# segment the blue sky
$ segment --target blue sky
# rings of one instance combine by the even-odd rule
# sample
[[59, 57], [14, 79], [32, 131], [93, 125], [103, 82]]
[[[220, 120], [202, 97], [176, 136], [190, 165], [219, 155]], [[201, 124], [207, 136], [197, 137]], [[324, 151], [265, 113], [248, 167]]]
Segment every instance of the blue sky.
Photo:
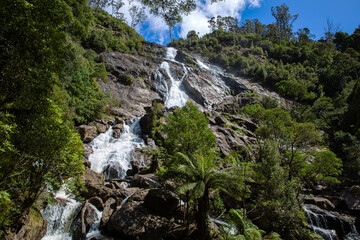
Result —
[[357, 26], [360, 25], [360, 0], [285, 0], [265, 0], [261, 2], [261, 6], [262, 7], [244, 10], [242, 14], [242, 19], [248, 19], [258, 18], [263, 23], [268, 24], [274, 21], [274, 19], [271, 14], [271, 6], [275, 6], [280, 5], [285, 2], [289, 7], [291, 14], [300, 14], [294, 25], [295, 30], [306, 27], [310, 29], [311, 33], [316, 35], [316, 39], [318, 39], [324, 35], [327, 17], [333, 20], [334, 25], [340, 25], [340, 30], [345, 32], [352, 33]]
[[[289, 7], [291, 14], [300, 14], [297, 20], [294, 24], [294, 31], [305, 27], [309, 28], [311, 33], [315, 35], [318, 40], [324, 35], [327, 18], [331, 19], [335, 25], [339, 25], [339, 29], [345, 32], [352, 33], [357, 26], [360, 25], [360, 0], [226, 0], [222, 2], [215, 3], [211, 5], [209, 0], [196, 0], [198, 5], [197, 10], [188, 16], [184, 17], [183, 22], [177, 26], [173, 34], [174, 38], [185, 37], [187, 32], [194, 29], [202, 35], [209, 32], [207, 20], [213, 16], [221, 15], [222, 16], [231, 16], [236, 17], [241, 21], [248, 19], [258, 19], [264, 24], [268, 24], [275, 21], [271, 14], [271, 7], [280, 5], [285, 2]], [[151, 15], [146, 22], [136, 28], [137, 32], [141, 34], [147, 41], [160, 43], [165, 45], [169, 40], [169, 30], [165, 23], [160, 19]], [[128, 12], [128, 4], [123, 7], [125, 18], [130, 19]]]

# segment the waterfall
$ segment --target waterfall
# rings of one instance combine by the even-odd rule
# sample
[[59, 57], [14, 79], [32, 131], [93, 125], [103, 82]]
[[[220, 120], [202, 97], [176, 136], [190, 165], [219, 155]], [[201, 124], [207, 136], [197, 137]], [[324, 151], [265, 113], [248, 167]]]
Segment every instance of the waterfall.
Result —
[[352, 240], [356, 240], [360, 239], [360, 236], [356, 229], [356, 228], [353, 224], [338, 216], [328, 211], [322, 209], [314, 205], [304, 205], [303, 208], [307, 216], [309, 222], [308, 223], [315, 233], [321, 236], [326, 240], [336, 240], [341, 239]]
[[90, 226], [90, 230], [89, 231], [86, 235], [86, 239], [91, 239], [89, 240], [96, 238], [94, 239], [100, 238], [104, 238], [106, 237], [102, 235], [99, 229], [102, 215], [102, 211], [99, 211], [96, 207], [89, 203], [88, 203], [90, 208], [94, 211], [95, 215], [95, 222]]
[[[175, 58], [177, 54], [177, 49], [169, 47], [171, 48], [167, 48], [164, 60], [166, 60], [160, 64], [159, 68], [156, 73], [158, 78], [160, 79], [161, 83], [164, 87], [165, 94], [164, 99], [165, 97], [165, 107], [169, 108], [174, 107], [181, 107], [185, 105], [189, 97], [186, 93], [182, 82], [188, 72], [184, 64], [176, 61]], [[180, 78], [174, 76], [171, 71], [171, 65], [168, 63], [173, 63], [179, 65], [181, 65], [184, 73]], [[165, 77], [164, 75], [165, 72]]]
[[48, 221], [46, 234], [42, 240], [71, 240], [72, 238], [71, 230], [72, 224], [80, 210], [81, 203], [76, 201], [69, 196], [66, 192], [66, 185], [63, 185], [59, 191], [56, 194], [54, 199], [58, 202], [56, 205], [47, 204], [49, 205], [42, 211], [44, 218]]
[[106, 132], [101, 134], [94, 139], [90, 144], [95, 152], [89, 156], [89, 160], [91, 163], [91, 167], [95, 172], [104, 173], [106, 179], [119, 178], [124, 178], [126, 175], [126, 171], [131, 168], [132, 153], [134, 152], [136, 148], [140, 148], [144, 146], [144, 142], [140, 137], [141, 128], [139, 123], [140, 119], [136, 119], [132, 124], [128, 125], [124, 123], [123, 126], [123, 131], [118, 140], [113, 137], [113, 129], [111, 128]]
[[[129, 124], [124, 123], [121, 136], [118, 140], [113, 137], [113, 129], [111, 128], [106, 132], [96, 137], [90, 144], [94, 151], [89, 157], [92, 169], [97, 172], [103, 172], [107, 179], [118, 178], [125, 178], [127, 170], [131, 168], [132, 153], [138, 148], [145, 146], [144, 142], [140, 137], [141, 129], [139, 123], [140, 119], [136, 119], [133, 123]], [[46, 234], [42, 240], [70, 240], [75, 239], [74, 234], [78, 233], [81, 223], [79, 226], [79, 214], [81, 210], [82, 203], [75, 200], [70, 196], [66, 194], [66, 185], [63, 185], [59, 191], [55, 194], [56, 205], [48, 205], [42, 212], [43, 216], [47, 219], [48, 223]], [[88, 206], [93, 214], [94, 222], [90, 227], [90, 229], [86, 235], [86, 239], [105, 238], [101, 234], [99, 229], [102, 212], [89, 203]]]

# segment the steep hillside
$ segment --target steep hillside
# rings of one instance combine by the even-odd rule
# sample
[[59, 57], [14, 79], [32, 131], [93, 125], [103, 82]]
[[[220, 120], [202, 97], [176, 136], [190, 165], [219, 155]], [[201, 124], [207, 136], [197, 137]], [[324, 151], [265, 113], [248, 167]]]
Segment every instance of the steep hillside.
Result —
[[[116, 19], [101, 9], [89, 7], [86, 0], [6, 0], [0, 7], [0, 20], [4, 23], [0, 31], [0, 137], [0, 238], [15, 239], [37, 239], [58, 237], [64, 239], [105, 239], [104, 235], [116, 238], [135, 239], [319, 239], [318, 233], [324, 238], [357, 239], [360, 218], [359, 193], [359, 86], [360, 54], [357, 47], [358, 29], [351, 35], [338, 34], [333, 41], [312, 41], [307, 34], [295, 39], [279, 40], [267, 34], [242, 32], [233, 29], [217, 30], [200, 38], [192, 30], [186, 39], [175, 40], [167, 47], [147, 42], [121, 19]], [[327, 226], [319, 225], [319, 217], [327, 221]]]

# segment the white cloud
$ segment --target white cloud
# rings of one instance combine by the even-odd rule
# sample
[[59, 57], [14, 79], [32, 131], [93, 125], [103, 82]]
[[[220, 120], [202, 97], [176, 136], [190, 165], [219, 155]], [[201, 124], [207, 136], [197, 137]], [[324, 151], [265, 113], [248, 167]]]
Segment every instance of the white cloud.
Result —
[[[203, 35], [210, 32], [208, 25], [208, 18], [219, 16], [229, 16], [236, 17], [240, 22], [242, 10], [243, 12], [246, 7], [260, 7], [261, 0], [226, 0], [211, 4], [209, 0], [196, 0], [197, 4], [197, 9], [189, 15], [183, 17], [183, 21], [178, 25], [179, 36], [185, 38], [189, 31], [194, 30], [202, 36]], [[136, 27], [136, 30], [147, 39], [162, 44], [169, 40], [169, 30], [167, 25], [161, 18], [150, 15], [148, 9], [146, 13], [148, 18], [144, 23]], [[128, 23], [132, 22], [129, 12], [129, 5], [128, 1], [124, 1], [125, 3], [121, 10]]]
[[[197, 10], [190, 15], [189, 16], [185, 16], [181, 25], [180, 36], [185, 37], [190, 30], [194, 30], [202, 36], [210, 31], [208, 21], [211, 17], [215, 17], [219, 15], [222, 16], [230, 16], [240, 18], [240, 13], [244, 10], [248, 0], [227, 0], [211, 4], [210, 5], [209, 1], [204, 2], [197, 0], [197, 6], [198, 4]], [[254, 1], [259, 1], [257, 0], [251, 0]]]

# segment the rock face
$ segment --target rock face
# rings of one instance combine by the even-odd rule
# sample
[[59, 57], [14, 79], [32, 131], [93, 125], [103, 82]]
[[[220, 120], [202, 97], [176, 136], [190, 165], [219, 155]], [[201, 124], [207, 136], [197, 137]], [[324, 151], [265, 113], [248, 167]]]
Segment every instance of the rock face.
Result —
[[217, 139], [217, 144], [219, 148], [221, 153], [225, 156], [229, 154], [232, 150], [237, 149], [245, 149], [250, 155], [254, 150], [253, 148], [250, 152], [249, 146], [256, 146], [256, 139], [254, 134], [252, 131], [256, 129], [257, 125], [249, 119], [246, 118], [240, 115], [225, 115], [228, 117], [226, 118], [217, 112], [212, 112], [212, 116], [210, 118], [210, 127]]
[[[151, 106], [152, 101], [155, 99], [160, 98], [158, 94], [150, 90], [151, 80], [152, 73], [156, 70], [161, 62], [161, 56], [157, 55], [158, 57], [142, 55], [135, 56], [121, 53], [102, 53], [101, 56], [105, 64], [105, 66], [109, 74], [107, 83], [99, 82], [100, 87], [106, 92], [110, 93], [121, 101], [121, 107], [112, 109], [113, 114], [129, 119], [135, 117], [139, 117], [145, 114], [144, 106], [145, 107]], [[127, 76], [131, 75], [133, 79], [133, 84], [127, 85], [118, 80], [124, 75]], [[164, 53], [164, 47], [154, 44], [152, 51], [157, 54]]]

